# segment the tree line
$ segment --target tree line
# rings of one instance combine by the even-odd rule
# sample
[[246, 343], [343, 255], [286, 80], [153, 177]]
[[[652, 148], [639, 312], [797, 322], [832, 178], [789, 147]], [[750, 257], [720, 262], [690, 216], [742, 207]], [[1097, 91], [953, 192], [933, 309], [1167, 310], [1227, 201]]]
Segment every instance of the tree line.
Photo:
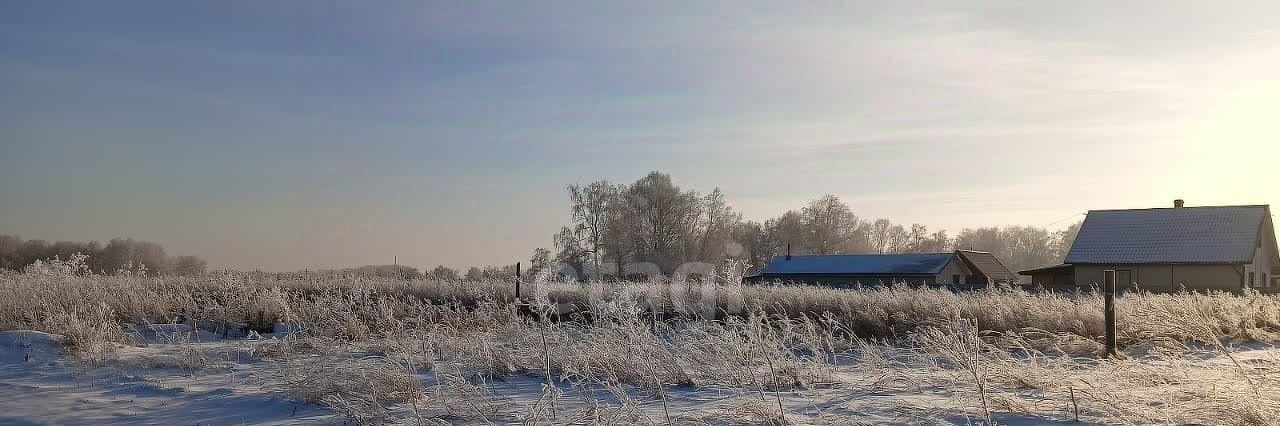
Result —
[[706, 194], [680, 188], [667, 173], [654, 172], [630, 184], [615, 184], [605, 180], [567, 187], [571, 221], [553, 236], [554, 253], [542, 248], [535, 253], [534, 267], [562, 262], [577, 271], [595, 271], [604, 276], [626, 274], [625, 265], [639, 263], [651, 264], [668, 274], [684, 263], [699, 262], [718, 265], [731, 258], [749, 264], [751, 273], [764, 267], [776, 255], [785, 254], [788, 246], [793, 254], [922, 253], [963, 249], [991, 252], [1014, 271], [1039, 267], [1061, 262], [1079, 230], [1079, 222], [1057, 232], [1034, 226], [965, 228], [953, 237], [944, 230], [932, 231], [923, 224], [904, 225], [885, 218], [872, 219], [859, 217], [848, 203], [833, 195], [820, 196], [801, 207], [763, 221], [746, 220], [727, 203], [719, 187]]
[[[1058, 232], [1035, 226], [965, 228], [952, 237], [946, 230], [933, 231], [923, 224], [900, 224], [886, 218], [871, 219], [858, 216], [847, 202], [834, 195], [820, 196], [799, 207], [763, 221], [747, 220], [729, 204], [719, 187], [705, 194], [679, 187], [669, 175], [655, 171], [629, 184], [617, 184], [604, 180], [566, 187], [570, 209], [569, 223], [552, 237], [553, 250], [538, 247], [526, 267], [529, 274], [566, 265], [581, 277], [624, 277], [630, 265], [651, 265], [652, 271], [670, 275], [691, 262], [721, 266], [727, 259], [744, 262], [750, 274], [766, 266], [773, 257], [790, 251], [794, 254], [923, 253], [964, 249], [991, 252], [1015, 272], [1062, 262], [1079, 228], [1080, 222]], [[138, 272], [144, 270], [153, 275], [201, 275], [206, 269], [205, 261], [195, 256], [168, 256], [158, 243], [116, 238], [107, 243], [27, 240], [11, 235], [0, 235], [0, 269], [20, 270], [38, 260], [68, 259], [75, 253], [86, 254], [89, 269], [95, 273]], [[425, 271], [403, 265], [372, 265], [329, 272], [391, 277], [481, 281], [514, 278], [515, 265], [474, 267], [462, 272], [442, 265]]]
[[297, 272], [299, 278], [311, 275], [363, 276], [367, 277], [398, 278], [414, 280], [427, 278], [445, 281], [486, 281], [510, 279], [516, 275], [516, 265], [498, 266], [470, 267], [464, 274], [453, 268], [442, 266], [438, 266], [433, 269], [421, 270], [410, 266], [400, 265], [367, 265], [358, 267], [334, 270], [301, 271]]
[[70, 259], [76, 253], [87, 255], [86, 263], [91, 272], [105, 274], [112, 274], [124, 271], [135, 273], [145, 272], [150, 275], [176, 275], [191, 276], [203, 274], [208, 264], [197, 256], [168, 256], [162, 246], [158, 243], [119, 238], [113, 239], [104, 245], [96, 241], [84, 242], [59, 241], [51, 243], [40, 239], [26, 240], [14, 235], [0, 235], [0, 269], [21, 270], [37, 261], [58, 258], [65, 260]]

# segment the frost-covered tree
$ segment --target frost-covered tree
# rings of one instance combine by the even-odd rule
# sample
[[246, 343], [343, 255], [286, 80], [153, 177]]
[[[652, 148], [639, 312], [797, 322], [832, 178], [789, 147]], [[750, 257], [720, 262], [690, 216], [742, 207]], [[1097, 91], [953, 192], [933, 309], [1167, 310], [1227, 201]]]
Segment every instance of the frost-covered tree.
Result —
[[173, 259], [171, 269], [173, 274], [181, 276], [196, 276], [203, 275], [207, 267], [207, 263], [203, 259], [193, 256], [178, 256]]
[[1054, 233], [1055, 244], [1054, 248], [1055, 252], [1054, 257], [1058, 262], [1063, 262], [1068, 254], [1079, 232], [1083, 222], [1076, 222], [1064, 229]]
[[567, 233], [563, 229], [556, 237], [564, 239], [563, 243], [572, 245], [561, 246], [557, 244], [562, 254], [568, 254], [574, 256], [585, 255], [588, 259], [561, 259], [568, 263], [580, 265], [587, 263], [599, 269], [605, 246], [606, 228], [611, 225], [611, 221], [616, 219], [615, 214], [619, 211], [616, 207], [620, 201], [623, 188], [604, 180], [599, 180], [584, 186], [571, 184], [567, 188], [570, 202], [572, 223]]
[[540, 273], [553, 267], [554, 261], [551, 251], [545, 248], [538, 248], [534, 250], [530, 260], [529, 269], [530, 276]]
[[836, 196], [829, 194], [809, 202], [800, 212], [801, 221], [806, 235], [805, 244], [806, 251], [816, 254], [831, 254], [863, 252], [868, 248], [860, 219], [855, 215], [850, 207]]
[[454, 269], [442, 265], [436, 267], [426, 274], [428, 277], [443, 281], [458, 281], [461, 277], [458, 271]]

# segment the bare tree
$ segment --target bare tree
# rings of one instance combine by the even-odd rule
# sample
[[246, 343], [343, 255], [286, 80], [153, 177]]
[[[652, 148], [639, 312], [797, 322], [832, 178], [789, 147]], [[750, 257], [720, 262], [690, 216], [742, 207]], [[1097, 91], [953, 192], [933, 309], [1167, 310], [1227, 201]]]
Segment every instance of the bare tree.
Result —
[[945, 252], [953, 250], [953, 242], [945, 230], [940, 230], [930, 235], [925, 246], [921, 248], [921, 252]]
[[625, 216], [621, 224], [627, 230], [625, 234], [632, 242], [636, 250], [636, 260], [657, 264], [664, 271], [669, 271], [688, 258], [687, 247], [684, 243], [695, 224], [699, 214], [699, 198], [696, 193], [683, 191], [673, 183], [669, 175], [653, 172], [628, 187], [623, 201]]
[[925, 225], [917, 224], [913, 224], [908, 239], [909, 241], [906, 248], [903, 252], [916, 253], [938, 253], [951, 251], [951, 241], [945, 230], [929, 233], [928, 229]]
[[908, 234], [908, 243], [905, 252], [918, 253], [929, 252], [926, 248], [929, 237], [927, 227], [921, 224], [913, 224]]
[[1007, 260], [1010, 252], [1008, 248], [1008, 244], [999, 228], [995, 227], [986, 227], [984, 228], [967, 228], [961, 231], [956, 238], [955, 245], [956, 249], [983, 251], [992, 253], [1003, 260]]
[[766, 221], [763, 227], [766, 231], [768, 246], [774, 254], [782, 254], [790, 244], [794, 254], [813, 254], [808, 247], [809, 236], [805, 226], [804, 220], [799, 212], [792, 210], [784, 213], [779, 217]]
[[1052, 234], [1040, 227], [996, 227], [964, 229], [953, 240], [946, 231], [931, 232], [923, 224], [914, 224], [907, 228], [888, 219], [880, 219], [869, 223], [857, 217], [849, 206], [834, 195], [826, 195], [810, 201], [799, 210], [792, 210], [760, 223], [743, 221], [741, 214], [734, 211], [718, 188], [705, 196], [679, 188], [667, 174], [652, 172], [629, 185], [615, 185], [603, 180], [584, 186], [570, 185], [568, 189], [573, 222], [555, 235], [555, 259], [579, 269], [601, 271], [601, 263], [613, 262], [611, 270], [624, 271], [626, 263], [650, 262], [666, 272], [688, 261], [717, 263], [727, 257], [746, 260], [760, 268], [774, 255], [783, 253], [790, 245], [793, 254], [944, 252], [959, 248], [991, 252], [1012, 268], [1037, 267], [1039, 263], [1061, 261], [1080, 225]]
[[1002, 228], [990, 227], [963, 230], [956, 238], [956, 248], [990, 252], [1005, 263], [1011, 270], [1021, 270], [1044, 266], [1057, 262], [1059, 254], [1059, 238], [1056, 238], [1043, 228], [1028, 226], [1013, 226]]
[[[553, 244], [557, 251], [555, 258], [558, 262], [566, 264], [578, 271], [583, 271], [583, 266], [590, 263], [591, 250], [584, 247], [587, 243], [586, 231], [584, 226], [578, 225], [572, 228], [567, 226], [561, 228], [560, 232], [553, 236]], [[598, 271], [598, 263], [594, 264]], [[595, 255], [599, 255], [598, 249]]]
[[869, 238], [872, 250], [876, 253], [888, 253], [893, 243], [894, 233], [894, 225], [890, 220], [882, 218], [873, 222], [870, 226]]
[[726, 248], [732, 241], [736, 228], [742, 221], [742, 217], [729, 206], [723, 194], [719, 188], [715, 188], [711, 193], [702, 198], [699, 218], [695, 237], [698, 251], [694, 260], [712, 263], [718, 263], [730, 254], [726, 252]]
[[1059, 262], [1065, 261], [1066, 257], [1069, 253], [1072, 246], [1079, 232], [1083, 222], [1077, 222], [1064, 229], [1054, 233], [1055, 245], [1054, 247], [1055, 251], [1054, 258]]
[[612, 207], [619, 202], [622, 188], [604, 180], [599, 180], [585, 186], [573, 185], [568, 186], [571, 209], [574, 226], [574, 232], [581, 232], [577, 248], [588, 256], [592, 265], [598, 270], [600, 266], [607, 226], [612, 218], [611, 213], [618, 211]]
[[1043, 228], [1028, 226], [1012, 226], [1004, 229], [1003, 231], [1009, 250], [1007, 261], [1009, 267], [1015, 270], [1022, 270], [1054, 264], [1057, 260], [1057, 242], [1053, 235]]
[[859, 220], [849, 207], [836, 196], [829, 194], [812, 201], [805, 207], [801, 211], [802, 222], [807, 232], [807, 248], [815, 254], [832, 254], [858, 251], [858, 242]]
[[900, 253], [905, 252], [909, 249], [910, 243], [910, 235], [902, 225], [894, 225], [889, 229], [888, 238], [888, 244], [886, 253]]
[[768, 263], [774, 253], [768, 239], [765, 226], [760, 223], [752, 221], [738, 223], [733, 233], [733, 244], [737, 244], [734, 248], [740, 249], [737, 254], [731, 251], [727, 254], [733, 258], [747, 262], [750, 272], [757, 272]]

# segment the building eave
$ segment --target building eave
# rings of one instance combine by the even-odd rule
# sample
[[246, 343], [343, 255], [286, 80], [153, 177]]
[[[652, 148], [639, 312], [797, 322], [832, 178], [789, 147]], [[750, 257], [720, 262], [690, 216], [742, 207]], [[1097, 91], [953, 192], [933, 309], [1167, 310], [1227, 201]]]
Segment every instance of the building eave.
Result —
[[1076, 266], [1087, 265], [1087, 266], [1124, 265], [1243, 265], [1251, 262], [1246, 260], [1242, 261], [1236, 261], [1144, 261], [1140, 262], [1128, 261], [1115, 261], [1099, 262], [1095, 261], [1089, 262], [1073, 262], [1068, 265]]
[[1071, 271], [1075, 266], [1072, 264], [1061, 264], [1057, 265], [1032, 269], [1025, 270], [1017, 272], [1020, 275], [1032, 275], [1038, 273], [1051, 272], [1055, 272], [1063, 270]]
[[889, 272], [885, 273], [776, 273], [760, 274], [754, 277], [766, 278], [770, 278], [788, 276], [801, 276], [822, 277], [826, 276], [855, 277], [874, 277], [897, 276], [926, 277], [936, 276], [938, 274], [930, 273], [896, 273]]

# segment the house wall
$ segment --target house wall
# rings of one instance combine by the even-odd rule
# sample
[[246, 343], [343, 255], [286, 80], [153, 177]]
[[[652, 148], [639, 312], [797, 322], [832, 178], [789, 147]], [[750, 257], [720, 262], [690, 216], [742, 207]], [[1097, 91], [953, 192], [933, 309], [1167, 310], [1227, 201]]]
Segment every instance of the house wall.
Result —
[[1174, 283], [1183, 285], [1189, 290], [1199, 290], [1203, 291], [1214, 290], [1237, 292], [1241, 290], [1241, 282], [1240, 271], [1234, 265], [1177, 265], [1174, 270]]
[[[1087, 287], [1095, 284], [1100, 287], [1103, 282], [1103, 271], [1108, 270], [1129, 270], [1133, 272], [1133, 279], [1141, 289], [1154, 292], [1170, 292], [1179, 291], [1184, 287], [1192, 291], [1209, 291], [1213, 290], [1235, 292], [1241, 291], [1241, 280], [1238, 268], [1232, 265], [1182, 265], [1155, 264], [1151, 265], [1075, 265], [1075, 280], [1078, 286]], [[1118, 283], [1119, 288], [1127, 287], [1124, 283]]]
[[953, 275], [959, 275], [961, 278], [961, 285], [967, 285], [975, 274], [975, 272], [966, 266], [960, 259], [954, 257], [940, 273], [934, 276], [934, 282], [931, 284], [946, 285], [952, 285], [953, 281]]
[[1049, 286], [1054, 285], [1055, 281], [1055, 274], [1051, 272], [1040, 272], [1029, 275], [1031, 276], [1030, 281], [1032, 285]]
[[1272, 251], [1273, 246], [1269, 240], [1264, 236], [1261, 240], [1261, 247], [1256, 248], [1255, 255], [1253, 259], [1254, 263], [1250, 265], [1246, 265], [1246, 272], [1256, 272], [1255, 287], [1270, 288], [1273, 284], [1272, 274], [1277, 265], [1273, 264], [1275, 255]]
[[1194, 268], [1194, 266], [1181, 266], [1162, 264], [1152, 264], [1150, 265], [1140, 265], [1134, 278], [1140, 288], [1148, 291], [1157, 292], [1177, 292], [1181, 290], [1175, 277], [1176, 274], [1187, 271], [1193, 271], [1189, 269], [1184, 270], [1184, 268]]
[[1032, 274], [1030, 282], [1031, 286], [1038, 286], [1053, 290], [1071, 289], [1075, 287], [1075, 279], [1071, 272], [1057, 272], [1045, 271]]
[[1077, 285], [1083, 287], [1097, 287], [1101, 288], [1103, 283], [1103, 271], [1109, 269], [1128, 269], [1133, 267], [1131, 266], [1103, 265], [1077, 265], [1074, 269], [1075, 280]]

